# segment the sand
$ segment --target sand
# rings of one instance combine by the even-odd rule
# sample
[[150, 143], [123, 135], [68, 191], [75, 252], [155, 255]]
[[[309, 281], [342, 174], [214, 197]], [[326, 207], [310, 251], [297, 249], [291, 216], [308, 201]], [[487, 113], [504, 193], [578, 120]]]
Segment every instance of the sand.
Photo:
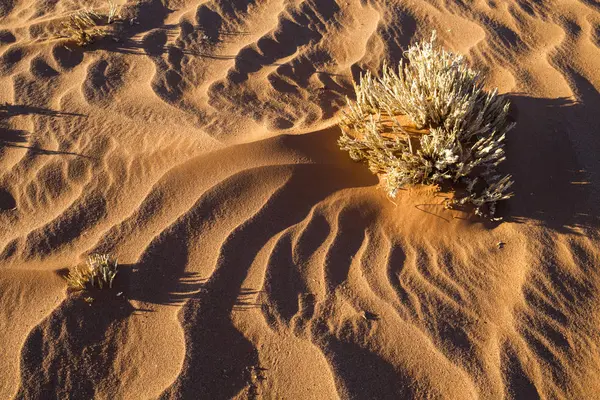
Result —
[[[247, 0], [121, 0], [123, 19], [117, 41], [107, 38], [82, 49], [56, 36], [69, 13], [86, 6], [103, 10], [104, 2], [7, 0], [0, 3], [0, 185], [0, 399], [48, 399], [595, 399], [600, 390], [600, 6], [592, 0], [537, 1]], [[392, 203], [378, 187], [378, 179], [336, 147], [339, 115], [361, 71], [377, 71], [384, 61], [397, 64], [408, 44], [430, 36], [435, 28], [444, 47], [463, 54], [488, 77], [487, 84], [509, 95], [518, 126], [509, 134], [505, 171], [515, 176], [515, 196], [498, 207], [505, 221], [491, 224], [464, 211], [444, 209], [441, 196], [430, 188], [405, 189]], [[90, 305], [84, 293], [68, 293], [62, 274], [92, 253], [113, 253], [121, 265], [114, 290], [96, 294]]]

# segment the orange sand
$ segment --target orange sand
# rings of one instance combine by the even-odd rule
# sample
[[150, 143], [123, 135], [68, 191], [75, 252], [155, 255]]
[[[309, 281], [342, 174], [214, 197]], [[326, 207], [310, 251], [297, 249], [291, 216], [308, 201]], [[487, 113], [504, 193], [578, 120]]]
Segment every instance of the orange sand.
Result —
[[[0, 158], [0, 398], [29, 399], [412, 399], [595, 399], [600, 391], [600, 7], [592, 0], [539, 1], [245, 0], [127, 0], [122, 13], [135, 21], [120, 33], [120, 43], [107, 38], [83, 50], [53, 38], [68, 12], [87, 6], [103, 8], [102, 1], [62, 0], [57, 1], [3, 0], [0, 5], [0, 104]], [[518, 124], [508, 137], [506, 171], [514, 175], [516, 196], [499, 207], [505, 223], [485, 223], [462, 211], [444, 209], [441, 198], [427, 188], [405, 190], [392, 204], [377, 187], [377, 179], [336, 147], [338, 114], [361, 71], [398, 61], [409, 42], [430, 36], [433, 28], [446, 48], [465, 54], [475, 67], [485, 71], [489, 85], [510, 94]], [[82, 294], [68, 294], [60, 272], [94, 252], [111, 252], [122, 265], [114, 291], [86, 304]]]

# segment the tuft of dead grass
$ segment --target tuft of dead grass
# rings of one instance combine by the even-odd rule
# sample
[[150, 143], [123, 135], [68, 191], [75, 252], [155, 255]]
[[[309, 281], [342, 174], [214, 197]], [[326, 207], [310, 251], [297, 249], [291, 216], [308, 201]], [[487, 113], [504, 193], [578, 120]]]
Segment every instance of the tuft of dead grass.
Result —
[[108, 26], [112, 24], [120, 19], [119, 6], [111, 0], [107, 0], [107, 8], [105, 12], [96, 11], [88, 8], [77, 11], [70, 15], [67, 21], [62, 24], [62, 29], [61, 36], [69, 39], [79, 46], [87, 46], [97, 40], [110, 36], [111, 32]]
[[69, 269], [69, 273], [65, 278], [70, 289], [77, 291], [88, 289], [95, 287], [99, 289], [111, 288], [118, 271], [118, 263], [107, 254], [93, 254], [88, 257], [86, 264], [75, 266]]
[[63, 25], [63, 30], [62, 35], [70, 39], [76, 44], [80, 46], [85, 46], [91, 44], [95, 40], [103, 36], [103, 31], [97, 28], [98, 24], [97, 21], [99, 17], [96, 13], [90, 10], [80, 10], [71, 15], [67, 21]]

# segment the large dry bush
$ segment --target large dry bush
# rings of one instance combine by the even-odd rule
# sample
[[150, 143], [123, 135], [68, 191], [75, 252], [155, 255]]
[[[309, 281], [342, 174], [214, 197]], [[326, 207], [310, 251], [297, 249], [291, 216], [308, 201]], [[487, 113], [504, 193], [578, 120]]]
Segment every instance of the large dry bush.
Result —
[[[477, 214], [490, 217], [494, 215], [496, 202], [513, 196], [509, 191], [512, 181], [510, 176], [499, 174], [497, 167], [505, 159], [504, 144], [506, 134], [515, 124], [508, 121], [509, 102], [495, 91], [485, 91], [480, 74], [470, 68], [463, 57], [447, 51], [436, 45], [434, 32], [430, 41], [412, 45], [405, 53], [406, 60], [401, 61], [397, 70], [384, 65], [381, 77], [375, 77], [367, 72], [355, 87], [356, 101], [348, 100], [349, 106], [341, 120], [342, 135], [339, 140], [340, 148], [348, 151], [354, 160], [367, 162], [372, 173], [382, 174], [384, 188], [391, 197], [395, 197], [399, 189], [408, 185], [420, 184], [437, 185], [442, 188], [449, 187], [456, 191], [454, 198], [448, 202], [449, 206], [473, 204]], [[411, 119], [414, 129], [407, 129], [406, 118]]]

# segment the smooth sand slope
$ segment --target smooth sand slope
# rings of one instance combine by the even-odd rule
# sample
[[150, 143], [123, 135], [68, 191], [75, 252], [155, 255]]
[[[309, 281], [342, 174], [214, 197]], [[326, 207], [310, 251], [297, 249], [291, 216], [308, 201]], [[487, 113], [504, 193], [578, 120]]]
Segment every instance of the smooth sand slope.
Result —
[[[422, 1], [360, 0], [126, 0], [118, 42], [108, 38], [82, 50], [55, 37], [69, 12], [85, 6], [104, 8], [102, 1], [64, 0], [5, 0], [0, 3], [0, 104], [0, 168], [0, 398], [39, 399], [425, 399], [595, 399], [600, 389], [600, 7], [595, 0]], [[499, 207], [505, 222], [489, 224], [462, 211], [445, 210], [440, 195], [425, 187], [403, 191], [393, 203], [377, 187], [377, 178], [337, 148], [337, 117], [361, 72], [399, 61], [408, 43], [429, 36], [433, 28], [446, 48], [460, 52], [487, 75], [489, 85], [510, 94], [517, 125], [508, 138], [506, 171], [514, 175], [516, 196]], [[112, 252], [122, 265], [115, 290], [87, 305], [81, 294], [69, 295], [60, 272], [94, 252]]]

